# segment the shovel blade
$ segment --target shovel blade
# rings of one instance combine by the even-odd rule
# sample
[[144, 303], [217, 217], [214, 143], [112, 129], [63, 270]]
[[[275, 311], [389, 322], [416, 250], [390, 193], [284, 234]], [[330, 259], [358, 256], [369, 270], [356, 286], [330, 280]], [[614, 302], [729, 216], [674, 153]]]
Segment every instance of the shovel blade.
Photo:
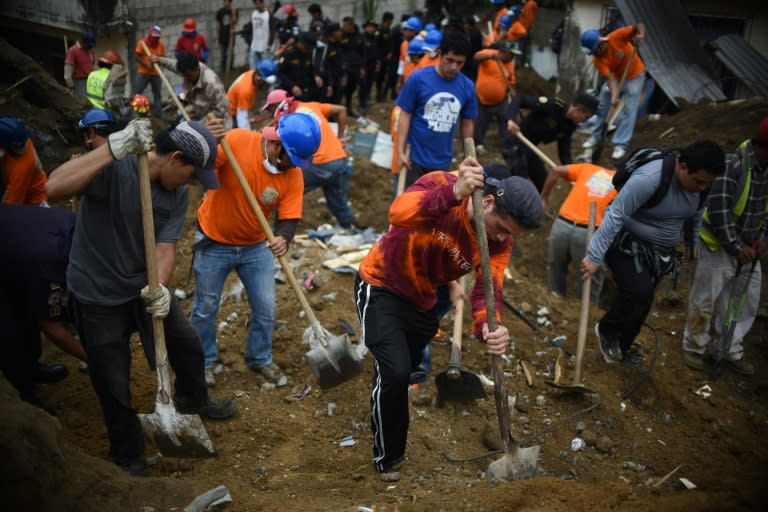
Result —
[[594, 390], [588, 387], [583, 384], [571, 383], [573, 384], [566, 384], [548, 380], [544, 382], [550, 386], [554, 387], [566, 393], [581, 393], [585, 394], [590, 393], [594, 393]]
[[191, 458], [205, 458], [218, 456], [214, 446], [207, 433], [199, 416], [195, 415], [179, 414], [171, 404], [163, 404], [157, 401], [155, 412], [148, 414], [138, 414], [139, 420], [147, 437], [151, 439], [163, 456], [168, 457]]
[[362, 371], [362, 363], [347, 335], [339, 336], [327, 336], [325, 343], [319, 343], [304, 355], [303, 360], [309, 366], [319, 385], [323, 389], [329, 389], [339, 385], [355, 377]]
[[478, 376], [470, 372], [461, 370], [459, 379], [451, 379], [446, 371], [435, 376], [435, 383], [440, 401], [467, 401], [485, 398], [486, 394], [485, 390]]
[[514, 447], [510, 454], [506, 454], [501, 458], [490, 464], [486, 472], [486, 476], [488, 480], [504, 480], [513, 481], [530, 479], [536, 476], [537, 470], [537, 463], [541, 446], [534, 446], [522, 448], [518, 446]]

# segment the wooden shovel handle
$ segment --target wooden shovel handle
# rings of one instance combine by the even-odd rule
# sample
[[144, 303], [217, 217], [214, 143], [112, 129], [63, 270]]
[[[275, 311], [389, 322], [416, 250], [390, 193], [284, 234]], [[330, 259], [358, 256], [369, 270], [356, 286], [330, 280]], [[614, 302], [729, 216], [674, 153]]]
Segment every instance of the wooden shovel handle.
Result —
[[[250, 206], [267, 238], [270, 243], [274, 241], [274, 234], [251, 189], [227, 140], [223, 137], [219, 142], [234, 172]], [[308, 301], [288, 264], [287, 260], [284, 255], [277, 258], [285, 275], [296, 295], [310, 323], [313, 327], [318, 325], [318, 321]]]
[[[460, 367], [462, 340], [463, 315], [464, 305], [464, 300], [460, 298], [455, 304], [452, 346], [449, 365], [447, 371], [448, 378], [457, 379], [460, 377]], [[464, 290], [466, 279], [466, 274], [459, 279], [459, 284]]]
[[[482, 203], [482, 189], [476, 187], [472, 193], [472, 207], [481, 265], [488, 328], [491, 333], [498, 328], [496, 316], [496, 301], [494, 292], [493, 279], [490, 267], [490, 256]], [[512, 437], [510, 423], [509, 405], [504, 383], [505, 379], [501, 357], [497, 355], [492, 355], [492, 372], [494, 383], [494, 395], [501, 436], [506, 455], [510, 454]], [[473, 138], [464, 138], [465, 154], [475, 158], [476, 154]]]
[[[637, 51], [637, 47], [633, 46], [632, 50], [629, 57], [627, 64], [624, 69], [620, 80], [618, 86], [618, 92], [621, 96], [621, 91], [625, 82]], [[619, 103], [611, 108], [607, 117], [606, 116], [606, 121], [611, 120], [615, 117], [616, 113], [620, 111], [623, 107], [623, 101], [619, 101]]]
[[[178, 109], [187, 122], [190, 120], [190, 116], [186, 111], [184, 107], [176, 95], [170, 83], [161, 68], [157, 63], [152, 63], [153, 67], [160, 77], [167, 89], [171, 97], [174, 101]], [[143, 39], [139, 41], [144, 51], [149, 58], [152, 54]]]
[[[574, 385], [582, 385], [582, 361], [586, 343], [588, 316], [590, 303], [591, 277], [581, 284], [582, 286], [581, 307], [580, 311], [576, 358], [574, 377]], [[590, 201], [589, 220], [586, 238], [586, 246], [588, 249], [595, 229], [596, 218], [597, 202]]]
[[532, 151], [544, 162], [552, 168], [558, 166], [546, 155], [536, 146], [528, 140], [522, 132], [523, 131], [519, 131], [514, 135], [520, 140]]
[[[148, 282], [150, 294], [154, 293], [160, 286], [157, 260], [151, 189], [148, 158], [146, 153], [138, 154], [139, 181], [141, 209], [144, 239], [144, 243]], [[153, 317], [152, 321], [155, 344], [156, 362], [158, 377], [158, 400], [167, 405], [170, 401], [170, 392], [171, 388], [168, 365], [168, 358], [165, 340], [163, 319]]]

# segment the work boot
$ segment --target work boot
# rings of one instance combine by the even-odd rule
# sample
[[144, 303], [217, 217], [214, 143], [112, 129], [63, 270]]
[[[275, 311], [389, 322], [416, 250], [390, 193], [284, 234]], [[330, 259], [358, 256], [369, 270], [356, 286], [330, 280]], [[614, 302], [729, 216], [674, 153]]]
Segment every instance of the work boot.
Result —
[[206, 384], [209, 388], [215, 387], [216, 385], [215, 375], [214, 374], [212, 366], [211, 368], [205, 368], [204, 371], [204, 376]]
[[746, 376], [750, 376], [754, 375], [755, 370], [753, 365], [744, 356], [739, 359], [729, 359], [725, 361], [733, 370], [742, 375]]
[[287, 385], [287, 377], [283, 374], [281, 369], [275, 363], [271, 363], [261, 368], [253, 368], [253, 370], [263, 377], [266, 381], [275, 384], [276, 387], [281, 387]]
[[231, 418], [235, 413], [237, 409], [237, 404], [232, 400], [213, 397], [209, 395], [201, 405], [193, 405], [183, 398], [174, 397], [174, 402], [178, 411], [182, 414], [195, 414], [208, 419], [214, 419], [218, 420]]
[[615, 146], [612, 153], [612, 159], [617, 160], [621, 159], [622, 158], [626, 155], [626, 148], [619, 146]]
[[146, 471], [146, 464], [141, 459], [132, 457], [122, 458], [110, 457], [111, 461], [131, 476], [138, 477], [147, 477], [148, 475]]
[[682, 349], [682, 359], [685, 364], [690, 368], [694, 370], [701, 371], [705, 371], [704, 357], [700, 354]]
[[48, 365], [37, 362], [33, 367], [32, 378], [33, 382], [38, 384], [47, 383], [53, 383], [63, 380], [68, 374], [68, 369], [65, 365], [61, 364]]
[[595, 331], [599, 341], [599, 347], [604, 359], [606, 363], [610, 364], [616, 361], [623, 361], [623, 355], [617, 341], [611, 340], [600, 333], [599, 323], [595, 323]]

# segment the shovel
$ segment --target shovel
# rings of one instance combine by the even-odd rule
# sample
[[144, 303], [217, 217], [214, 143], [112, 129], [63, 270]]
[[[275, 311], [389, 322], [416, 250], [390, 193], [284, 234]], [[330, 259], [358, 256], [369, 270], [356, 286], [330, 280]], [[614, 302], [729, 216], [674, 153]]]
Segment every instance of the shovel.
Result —
[[[138, 418], [146, 434], [154, 443], [162, 454], [169, 457], [210, 457], [218, 455], [198, 415], [180, 414], [176, 410], [172, 399], [163, 319], [152, 317], [155, 345], [158, 386], [154, 412], [150, 414], [139, 414]], [[141, 153], [138, 157], [141, 205], [148, 280], [151, 293], [157, 290], [159, 286], [150, 182], [148, 156]]]
[[[309, 321], [310, 325], [304, 332], [303, 339], [312, 348], [303, 356], [303, 361], [309, 365], [321, 388], [328, 389], [336, 386], [358, 375], [362, 370], [362, 363], [347, 335], [335, 336], [321, 326], [315, 315], [285, 257], [281, 255], [278, 260]], [[250, 206], [257, 218], [270, 243], [274, 241], [274, 234], [251, 189], [226, 139], [222, 138], [219, 142], [232, 167]]]
[[[618, 103], [610, 110], [605, 122], [606, 122], [606, 132], [614, 131], [616, 128], [615, 122], [622, 111], [624, 107], [624, 101], [620, 98]], [[634, 45], [631, 52], [620, 81], [618, 85], [618, 90], [620, 95], [630, 68], [634, 60], [637, 49]]]
[[[587, 327], [590, 299], [591, 278], [585, 281], [582, 285], [581, 307], [580, 312], [575, 369], [572, 384], [561, 384], [557, 378], [553, 381], [544, 381], [549, 385], [568, 392], [592, 393], [593, 391], [583, 384], [582, 375], [582, 368], [583, 356], [586, 344]], [[590, 204], [589, 221], [586, 239], [586, 246], [588, 248], [595, 228], [596, 212], [596, 202], [592, 201]]]
[[[472, 373], [462, 370], [460, 365], [462, 338], [462, 323], [464, 300], [459, 300], [455, 306], [455, 312], [452, 347], [449, 365], [446, 371], [439, 374], [435, 377], [435, 383], [440, 401], [464, 401], [485, 398], [485, 390], [478, 376]], [[465, 285], [465, 275], [459, 281], [463, 289]]]
[[[540, 447], [536, 446], [524, 448], [520, 447], [513, 437], [510, 425], [509, 403], [507, 394], [505, 389], [503, 363], [500, 356], [493, 354], [492, 359], [492, 374], [494, 382], [494, 396], [501, 437], [504, 448], [505, 455], [490, 465], [487, 472], [489, 479], [518, 480], [532, 478], [536, 473], [536, 467]], [[482, 203], [482, 190], [477, 188], [472, 191], [472, 206], [482, 273], [488, 327], [491, 332], [497, 330], [496, 309], [496, 304], [492, 277], [490, 267], [490, 256]], [[473, 138], [464, 138], [464, 145], [467, 156], [476, 157], [475, 148]]]
[[522, 142], [533, 152], [545, 163], [552, 168], [558, 166], [545, 154], [524, 135], [521, 130], [517, 129], [519, 130], [513, 134]]
[[[159, 65], [156, 63], [152, 63], [153, 69], [157, 72], [170, 95], [182, 116], [188, 121], [190, 120], [189, 115], [181, 102], [177, 96], [173, 88]], [[144, 51], [148, 58], [152, 55], [143, 38], [140, 42]]]

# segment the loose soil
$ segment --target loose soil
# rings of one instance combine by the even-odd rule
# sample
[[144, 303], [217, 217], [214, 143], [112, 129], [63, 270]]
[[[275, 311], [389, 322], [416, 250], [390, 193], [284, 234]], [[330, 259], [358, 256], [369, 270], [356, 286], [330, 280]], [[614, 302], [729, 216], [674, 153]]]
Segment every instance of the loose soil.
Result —
[[[290, 286], [278, 282], [274, 358], [290, 379], [287, 387], [270, 390], [244, 364], [242, 356], [249, 310], [245, 296], [224, 299], [218, 322], [237, 312], [237, 318], [218, 331], [222, 367], [213, 394], [235, 399], [240, 411], [229, 421], [205, 423], [220, 457], [206, 460], [165, 459], [148, 444], [149, 479], [131, 478], [106, 461], [108, 443], [97, 400], [87, 376], [73, 359], [46, 345], [44, 361], [66, 363], [71, 375], [60, 383], [41, 386], [40, 396], [56, 413], [56, 418], [20, 402], [5, 381], [0, 382], [1, 439], [0, 492], [9, 510], [101, 511], [180, 510], [199, 494], [224, 483], [232, 494], [234, 511], [310, 510], [357, 510], [360, 505], [380, 511], [461, 510], [485, 511], [664, 510], [753, 510], [768, 499], [765, 483], [768, 455], [766, 444], [768, 361], [765, 318], [759, 318], [746, 341], [746, 349], [758, 372], [749, 380], [726, 370], [717, 382], [687, 368], [679, 358], [690, 270], [685, 269], [676, 289], [665, 296], [663, 282], [649, 320], [659, 334], [660, 354], [652, 374], [628, 400], [621, 396], [640, 377], [640, 370], [604, 364], [590, 334], [585, 359], [585, 382], [596, 394], [583, 396], [564, 395], [547, 385], [558, 353], [506, 309], [502, 313], [515, 341], [505, 367], [507, 392], [516, 398], [512, 425], [516, 435], [542, 447], [537, 477], [519, 482], [487, 482], [483, 473], [497, 455], [459, 464], [448, 459], [482, 455], [498, 442], [493, 430], [497, 422], [492, 395], [472, 403], [438, 404], [433, 380], [411, 391], [411, 419], [407, 455], [399, 482], [381, 482], [372, 467], [369, 403], [372, 363], [367, 355], [363, 375], [331, 390], [320, 390], [301, 358], [307, 348], [301, 341], [306, 322]], [[549, 336], [567, 335], [566, 349], [575, 352], [579, 299], [554, 296], [546, 289], [546, 227], [520, 237], [517, 245], [523, 256], [513, 258], [503, 292], [535, 319], [538, 308], [548, 307], [552, 327], [542, 327]], [[768, 108], [764, 99], [735, 104], [686, 106], [680, 114], [657, 121], [639, 121], [634, 144], [656, 144], [662, 132], [674, 126], [674, 143], [683, 145], [697, 138], [712, 138], [730, 149], [749, 135]], [[289, 258], [297, 273], [315, 271], [318, 287], [306, 293], [322, 325], [338, 334], [341, 318], [359, 330], [352, 300], [353, 275], [332, 273], [320, 264], [331, 255], [312, 240], [296, 240]], [[392, 174], [356, 156], [350, 198], [361, 224], [383, 231], [392, 187]], [[0, 103], [3, 113], [13, 111], [37, 131], [59, 139], [52, 127], [76, 121], [77, 114], [63, 112], [52, 103], [35, 110], [27, 88], [19, 86], [19, 93]], [[131, 382], [134, 406], [142, 413], [154, 409], [155, 378], [135, 341]], [[189, 222], [179, 248], [173, 287], [193, 291], [194, 281], [188, 281], [193, 224]], [[490, 376], [490, 359], [482, 344], [467, 337], [461, 359], [465, 370]], [[319, 191], [307, 195], [300, 233], [332, 220]], [[448, 345], [432, 343], [434, 375], [447, 367]], [[369, 116], [387, 129], [391, 103], [374, 105]], [[644, 329], [638, 340], [648, 362], [656, 344], [651, 330]], [[47, 170], [66, 159], [73, 143], [48, 157]], [[489, 159], [498, 159], [499, 141], [492, 128], [488, 139]], [[527, 386], [519, 361], [526, 360], [534, 369], [533, 387]], [[302, 401], [287, 398], [306, 383], [313, 389]], [[578, 435], [588, 443], [582, 451], [572, 452], [570, 443]], [[568, 188], [560, 183], [551, 202], [558, 205]], [[708, 382], [713, 392], [705, 399], [694, 392]], [[338, 442], [351, 435], [356, 445], [342, 448]], [[453, 315], [448, 314], [441, 327], [450, 333]], [[564, 420], [599, 401], [592, 412]], [[678, 478], [686, 478], [697, 487], [688, 491]], [[664, 482], [659, 479], [682, 464], [676, 474]], [[602, 312], [593, 305], [589, 318], [596, 320]], [[3, 77], [0, 91], [17, 80]], [[566, 380], [572, 373], [572, 362], [566, 362]], [[524, 72], [518, 91], [526, 94]], [[188, 312], [192, 299], [181, 301]], [[553, 146], [544, 150], [555, 158]]]

